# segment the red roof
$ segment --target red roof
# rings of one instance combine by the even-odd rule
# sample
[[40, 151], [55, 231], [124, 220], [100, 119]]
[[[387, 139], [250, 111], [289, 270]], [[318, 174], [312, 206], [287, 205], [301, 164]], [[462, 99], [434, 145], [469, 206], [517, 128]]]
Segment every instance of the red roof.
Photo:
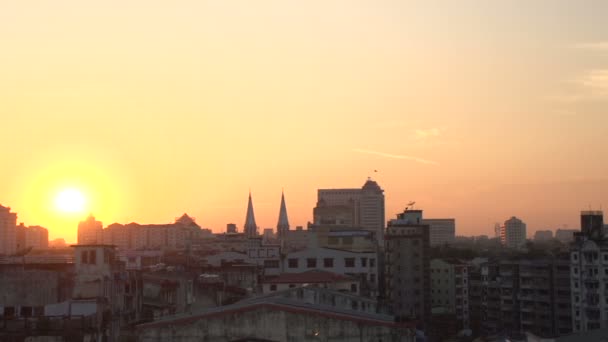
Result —
[[331, 283], [345, 281], [352, 281], [356, 279], [348, 276], [325, 271], [317, 270], [313, 270], [300, 273], [284, 273], [276, 277], [269, 279], [265, 280], [264, 283], [276, 284], [281, 283]]

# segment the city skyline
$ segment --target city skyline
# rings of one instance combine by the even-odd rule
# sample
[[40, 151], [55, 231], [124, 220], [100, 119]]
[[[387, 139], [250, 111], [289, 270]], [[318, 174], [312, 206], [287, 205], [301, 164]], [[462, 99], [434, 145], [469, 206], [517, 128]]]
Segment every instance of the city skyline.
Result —
[[[281, 191], [284, 187], [292, 227], [311, 221], [317, 188], [359, 187], [371, 175], [385, 190], [387, 219], [402, 210], [409, 201], [416, 201], [429, 217], [456, 217], [458, 235], [491, 235], [493, 225], [515, 215], [526, 222], [530, 234], [539, 229], [578, 228], [577, 211], [604, 206], [608, 189], [608, 146], [604, 143], [608, 97], [608, 26], [604, 24], [608, 2], [535, 1], [432, 3], [425, 1], [331, 1], [305, 4], [288, 1], [269, 1], [262, 4], [243, 1], [160, 3], [137, 1], [94, 4], [68, 0], [31, 6], [18, 2], [0, 3], [0, 35], [4, 47], [0, 59], [0, 108], [5, 130], [0, 137], [6, 166], [0, 169], [0, 203], [19, 213], [19, 222], [48, 227], [50, 240], [60, 236], [75, 241], [77, 223], [91, 211], [102, 222], [167, 222], [187, 211], [203, 226], [221, 231], [229, 221], [242, 225], [248, 188], [253, 194], [259, 227], [275, 227]], [[72, 188], [81, 191], [86, 205], [57, 210], [54, 204], [59, 193]]]

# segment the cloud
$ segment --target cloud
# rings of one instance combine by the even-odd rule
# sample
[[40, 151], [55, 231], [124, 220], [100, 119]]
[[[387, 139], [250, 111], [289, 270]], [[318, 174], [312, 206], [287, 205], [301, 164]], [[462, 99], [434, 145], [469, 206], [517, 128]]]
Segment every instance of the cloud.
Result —
[[581, 43], [574, 45], [574, 48], [579, 49], [594, 51], [603, 52], [608, 52], [608, 41], [601, 41], [603, 42], [582, 43]]
[[416, 129], [414, 133], [415, 133], [414, 138], [417, 140], [424, 140], [432, 137], [436, 137], [440, 136], [445, 129], [443, 128], [432, 128], [428, 129]]
[[589, 91], [591, 96], [596, 97], [608, 97], [608, 69], [596, 69], [588, 72], [584, 75], [578, 81], [580, 85], [581, 85]]
[[353, 149], [353, 151], [359, 153], [375, 155], [387, 158], [409, 160], [424, 164], [439, 165], [439, 163], [434, 161], [424, 159], [412, 156], [404, 155], [398, 155], [381, 152], [370, 150], [365, 149], [361, 149], [355, 148], [357, 149]]
[[584, 73], [579, 77], [569, 82], [571, 88], [565, 93], [546, 97], [549, 101], [562, 104], [572, 104], [584, 102], [603, 101], [608, 100], [608, 69], [593, 69]]

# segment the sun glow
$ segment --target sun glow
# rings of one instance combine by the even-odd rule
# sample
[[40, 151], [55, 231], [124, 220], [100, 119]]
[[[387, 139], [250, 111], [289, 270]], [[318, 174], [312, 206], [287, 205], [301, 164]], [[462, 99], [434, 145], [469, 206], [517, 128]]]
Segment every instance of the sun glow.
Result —
[[63, 190], [56, 195], [55, 200], [55, 205], [56, 209], [63, 213], [67, 213], [80, 214], [84, 213], [86, 204], [86, 198], [80, 190], [72, 188], [68, 188]]

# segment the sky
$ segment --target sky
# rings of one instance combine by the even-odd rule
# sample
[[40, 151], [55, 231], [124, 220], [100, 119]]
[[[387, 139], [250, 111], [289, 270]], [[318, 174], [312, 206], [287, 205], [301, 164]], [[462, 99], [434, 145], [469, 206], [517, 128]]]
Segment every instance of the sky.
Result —
[[[244, 224], [248, 192], [252, 193], [257, 222], [261, 229], [277, 225], [281, 191], [285, 192], [290, 224], [305, 226], [311, 219], [318, 188], [360, 188], [370, 175], [385, 191], [387, 220], [412, 201], [430, 217], [455, 217], [458, 235], [492, 235], [494, 224], [515, 215], [527, 223], [529, 236], [537, 229], [579, 228], [579, 211], [608, 205], [608, 33], [606, 1], [528, 0], [499, 1], [283, 0], [241, 1], [31, 1], [0, 1], [0, 141], [3, 161], [0, 170], [0, 203], [18, 213], [18, 222], [48, 227], [51, 239], [60, 237], [75, 243], [77, 223], [90, 212], [106, 225], [115, 222], [166, 223], [187, 212], [202, 226], [223, 232], [227, 223]], [[79, 189], [87, 200], [85, 212], [65, 213], [54, 207], [54, 197], [65, 188]]]

